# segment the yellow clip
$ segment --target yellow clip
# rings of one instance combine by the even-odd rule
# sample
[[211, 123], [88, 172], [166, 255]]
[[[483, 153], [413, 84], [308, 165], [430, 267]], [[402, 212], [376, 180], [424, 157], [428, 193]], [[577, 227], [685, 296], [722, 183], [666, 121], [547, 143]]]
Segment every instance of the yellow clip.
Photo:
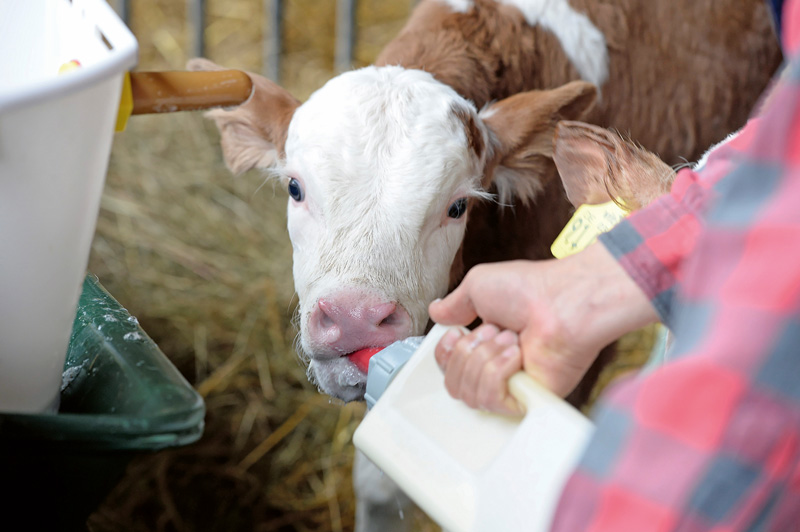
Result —
[[77, 60], [71, 60], [61, 65], [58, 70], [58, 76], [77, 69], [81, 67], [81, 63]]
[[122, 90], [115, 129], [117, 132], [122, 131], [126, 128], [127, 122], [133, 110], [133, 100], [131, 86], [130, 75], [127, 71], [124, 76]]
[[610, 230], [626, 216], [628, 212], [612, 201], [597, 205], [581, 205], [551, 246], [552, 255], [559, 259], [578, 252], [595, 242], [599, 235]]

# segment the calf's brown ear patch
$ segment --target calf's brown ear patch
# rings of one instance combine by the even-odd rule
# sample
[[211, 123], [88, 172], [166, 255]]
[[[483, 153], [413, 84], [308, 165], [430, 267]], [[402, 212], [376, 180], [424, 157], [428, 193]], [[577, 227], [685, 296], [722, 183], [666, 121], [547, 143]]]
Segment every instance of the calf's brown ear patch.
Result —
[[[274, 165], [280, 157], [284, 156], [285, 144], [289, 125], [294, 112], [301, 103], [287, 91], [273, 82], [259, 75], [247, 72], [253, 83], [253, 93], [246, 102], [234, 108], [216, 109], [207, 112], [206, 116], [214, 120], [221, 134], [221, 144], [226, 165], [235, 175], [257, 167], [264, 168]], [[203, 58], [189, 60], [187, 66], [188, 70], [217, 70], [225, 68]]]
[[615, 138], [610, 131], [593, 125], [571, 121], [561, 121], [556, 128], [554, 138], [554, 160], [569, 201], [576, 207], [585, 204], [598, 204], [613, 200], [614, 182], [616, 178], [613, 166], [613, 153], [615, 149]]
[[573, 81], [555, 89], [520, 93], [487, 106], [479, 115], [490, 131], [493, 156], [487, 172], [487, 179], [496, 185], [502, 203], [512, 203], [515, 197], [525, 203], [533, 199], [544, 184], [543, 179], [553, 172], [553, 138], [557, 123], [562, 120], [578, 120], [587, 114], [594, 106], [597, 98], [596, 86], [583, 81]]

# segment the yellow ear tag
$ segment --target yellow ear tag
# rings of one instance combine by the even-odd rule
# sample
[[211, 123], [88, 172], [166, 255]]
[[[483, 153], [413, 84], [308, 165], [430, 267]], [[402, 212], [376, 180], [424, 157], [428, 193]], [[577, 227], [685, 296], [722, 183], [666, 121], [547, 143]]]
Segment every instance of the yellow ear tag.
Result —
[[599, 235], [610, 230], [629, 213], [612, 200], [604, 204], [592, 205], [581, 205], [551, 246], [552, 255], [559, 259], [578, 252], [595, 242]]
[[121, 96], [118, 111], [116, 126], [115, 130], [118, 132], [122, 131], [126, 128], [127, 122], [133, 110], [133, 102], [130, 75], [127, 71], [124, 76]]

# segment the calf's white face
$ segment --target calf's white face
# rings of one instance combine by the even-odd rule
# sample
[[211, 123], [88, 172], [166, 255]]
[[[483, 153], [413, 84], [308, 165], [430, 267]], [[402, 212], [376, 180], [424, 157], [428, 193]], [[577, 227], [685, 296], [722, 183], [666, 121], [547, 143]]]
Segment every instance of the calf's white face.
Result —
[[[347, 355], [365, 348], [381, 347], [409, 336], [423, 334], [428, 323], [427, 304], [448, 291], [452, 267], [465, 233], [469, 202], [490, 197], [487, 189], [494, 175], [500, 196], [530, 199], [538, 188], [537, 161], [552, 158], [552, 131], [559, 118], [579, 119], [595, 101], [594, 86], [576, 81], [558, 89], [518, 94], [478, 112], [473, 105], [426, 72], [398, 67], [368, 67], [333, 78], [301, 105], [277, 85], [251, 73], [255, 87], [251, 100], [236, 109], [210, 111], [220, 129], [225, 160], [235, 173], [257, 166], [274, 168], [289, 192], [288, 227], [293, 246], [294, 285], [299, 297], [300, 350], [309, 363], [309, 377], [325, 392], [346, 401], [362, 399], [367, 378]], [[194, 62], [189, 68], [219, 68], [207, 62]]]
[[[310, 372], [324, 391], [346, 400], [361, 398], [366, 377], [343, 355], [365, 348], [383, 346], [408, 336], [423, 334], [428, 321], [427, 304], [447, 291], [451, 265], [465, 233], [467, 199], [484, 195], [481, 182], [486, 152], [471, 150], [462, 116], [470, 116], [478, 125], [476, 108], [425, 72], [392, 67], [380, 68], [371, 67], [335, 77], [297, 109], [289, 126], [284, 163], [278, 168], [289, 188], [288, 227], [293, 246], [294, 283], [300, 299], [300, 345], [310, 360]], [[479, 125], [480, 143], [485, 146], [489, 140], [486, 128]]]

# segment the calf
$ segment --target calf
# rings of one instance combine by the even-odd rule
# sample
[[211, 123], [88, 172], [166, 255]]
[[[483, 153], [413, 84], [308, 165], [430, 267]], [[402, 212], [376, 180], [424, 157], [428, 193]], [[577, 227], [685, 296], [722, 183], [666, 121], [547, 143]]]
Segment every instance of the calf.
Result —
[[[373, 66], [336, 76], [302, 105], [282, 88], [253, 74], [256, 90], [251, 100], [236, 109], [211, 111], [220, 129], [225, 158], [233, 172], [267, 166], [283, 178], [289, 191], [288, 226], [294, 249], [294, 279], [299, 298], [300, 346], [309, 363], [309, 374], [324, 392], [348, 401], [362, 398], [366, 376], [345, 355], [426, 331], [428, 303], [456, 284], [470, 266], [480, 262], [519, 258], [546, 258], [551, 241], [568, 218], [570, 209], [554, 170], [551, 141], [555, 124], [562, 119], [580, 120], [621, 129], [672, 164], [680, 157], [691, 158], [741, 124], [781, 59], [765, 7], [760, 0], [634, 1], [611, 4], [595, 0], [421, 1], [402, 32], [388, 45]], [[214, 68], [206, 62], [194, 61], [192, 68]]]
[[[280, 86], [253, 74], [255, 92], [249, 101], [237, 108], [209, 112], [219, 127], [225, 160], [235, 174], [256, 167], [269, 168], [282, 179], [289, 191], [288, 227], [293, 246], [294, 282], [299, 298], [300, 349], [309, 362], [309, 375], [323, 391], [348, 402], [363, 397], [366, 376], [348, 355], [426, 331], [428, 303], [457, 284], [467, 269], [476, 263], [517, 258], [549, 258], [549, 247], [572, 211], [553, 165], [552, 135], [559, 120], [582, 120], [625, 132], [671, 164], [698, 156], [701, 151], [741, 125], [782, 59], [765, 4], [759, 0], [422, 0], [399, 35], [384, 49], [374, 65], [334, 77], [302, 105]], [[191, 69], [219, 68], [204, 60], [194, 60]], [[572, 399], [579, 404], [587, 395], [583, 392]]]

